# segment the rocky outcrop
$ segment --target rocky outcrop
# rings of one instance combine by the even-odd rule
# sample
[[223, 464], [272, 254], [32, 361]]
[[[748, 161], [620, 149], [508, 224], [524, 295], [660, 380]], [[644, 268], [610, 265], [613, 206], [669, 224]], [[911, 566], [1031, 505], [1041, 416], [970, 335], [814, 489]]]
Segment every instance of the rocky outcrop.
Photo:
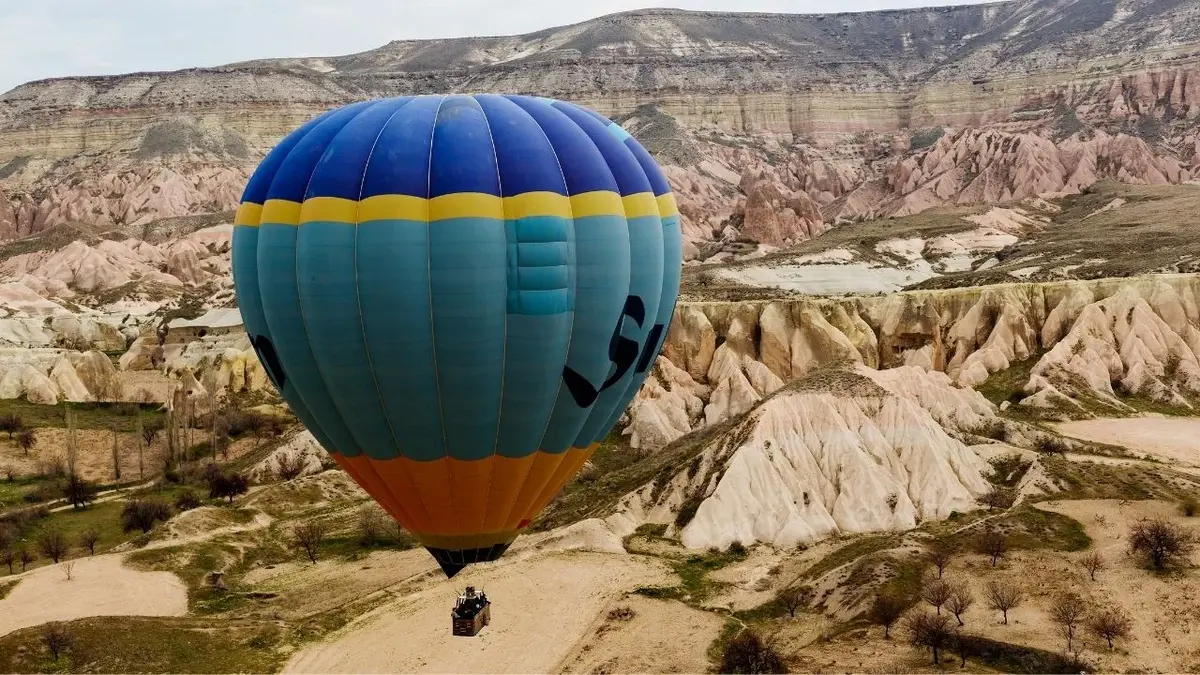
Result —
[[[823, 16], [732, 14], [646, 9], [523, 36], [396, 43], [351, 56], [263, 61], [206, 69], [36, 81], [0, 96], [0, 237], [18, 237], [68, 222], [129, 229], [161, 218], [232, 210], [255, 163], [281, 136], [322, 110], [361, 98], [450, 90], [534, 93], [579, 101], [628, 124], [661, 161], [678, 196], [688, 259], [747, 254], [746, 245], [775, 246], [811, 236], [838, 222], [917, 212], [935, 205], [970, 203], [1072, 192], [1100, 177], [1145, 184], [1186, 181], [1200, 168], [1195, 122], [1200, 112], [1200, 12], [1194, 4], [1166, 0], [1017, 0], [1002, 4]], [[81, 288], [109, 287], [131, 274], [100, 252], [76, 248], [53, 268], [54, 278]], [[170, 268], [190, 283], [202, 277], [185, 253]]]
[[[60, 248], [52, 248], [14, 255], [0, 262], [0, 279], [12, 279], [41, 297], [73, 298], [75, 292], [96, 294], [125, 286], [136, 280], [145, 287], [163, 287], [200, 286], [214, 278], [224, 286], [232, 286], [228, 278], [231, 225], [225, 224], [198, 230], [182, 238], [160, 246], [139, 239], [84, 241], [77, 239]], [[43, 300], [40, 304], [26, 294], [16, 299], [30, 298], [23, 302], [36, 311], [54, 313], [54, 308]], [[17, 284], [5, 284], [11, 295], [23, 292]]]
[[[977, 386], [993, 374], [1037, 357], [1022, 403], [1036, 406], [1079, 394], [1100, 397], [1118, 406], [1116, 395], [1132, 393], [1179, 405], [1200, 391], [1200, 275], [1162, 275], [1137, 278], [999, 285], [976, 288], [906, 292], [876, 297], [830, 299], [810, 298], [733, 303], [681, 302], [664, 348], [664, 357], [714, 393], [705, 402], [708, 422], [741, 412], [767, 394], [776, 382], [786, 383], [823, 364], [853, 362], [881, 370], [909, 365], [944, 373], [961, 386]], [[749, 376], [759, 366], [770, 378]], [[634, 410], [634, 424], [643, 424]]]
[[842, 533], [906, 530], [925, 520], [945, 518], [953, 511], [969, 511], [990, 487], [984, 476], [991, 467], [950, 434], [996, 417], [995, 407], [973, 390], [955, 387], [945, 375], [911, 367], [879, 372], [861, 365], [824, 368], [787, 386], [752, 407], [736, 425], [713, 438], [686, 466], [627, 497], [614, 519], [629, 525], [636, 521], [668, 523], [668, 536], [678, 536], [685, 546], [696, 549], [763, 542], [784, 548]]

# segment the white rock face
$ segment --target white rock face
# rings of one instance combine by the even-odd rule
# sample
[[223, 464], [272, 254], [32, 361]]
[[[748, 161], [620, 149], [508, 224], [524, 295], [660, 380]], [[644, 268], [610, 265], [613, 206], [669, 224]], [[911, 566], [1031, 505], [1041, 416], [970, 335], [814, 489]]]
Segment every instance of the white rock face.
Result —
[[694, 381], [713, 387], [713, 397], [706, 401], [706, 419], [711, 422], [744, 410], [764, 392], [734, 376], [734, 361], [720, 350], [739, 341], [749, 343], [729, 347], [744, 357], [748, 355], [785, 383], [818, 365], [849, 360], [884, 369], [907, 365], [945, 373], [958, 385], [977, 386], [994, 374], [1043, 352], [1025, 388], [1025, 405], [1052, 405], [1069, 401], [1073, 392], [1108, 399], [1117, 407], [1117, 389], [1185, 406], [1182, 394], [1200, 392], [1200, 275], [1179, 274], [1123, 279], [1012, 284], [940, 291], [912, 291], [877, 297], [838, 299], [806, 298], [745, 303], [681, 303], [663, 352], [675, 365], [685, 364]]
[[328, 455], [314, 438], [309, 431], [303, 430], [290, 437], [286, 442], [249, 470], [249, 477], [255, 481], [271, 480], [276, 474], [280, 457], [297, 456], [303, 459], [304, 467], [301, 476], [319, 473], [322, 469], [322, 462]]
[[[679, 534], [688, 548], [725, 547], [735, 541], [790, 546], [838, 533], [900, 530], [914, 527], [920, 520], [945, 518], [953, 511], [968, 511], [989, 487], [983, 476], [991, 468], [966, 446], [949, 436], [937, 418], [968, 423], [995, 413], [974, 391], [953, 389], [944, 377], [912, 368], [888, 375], [874, 393], [843, 395], [833, 392], [784, 391], [764, 403], [745, 420], [748, 439], [722, 457], [720, 440], [707, 450], [693, 481], [714, 480], [713, 485], [688, 485], [704, 495], [694, 517]], [[874, 379], [876, 373], [860, 366], [856, 371], [863, 379]], [[915, 397], [910, 392], [929, 390]]]

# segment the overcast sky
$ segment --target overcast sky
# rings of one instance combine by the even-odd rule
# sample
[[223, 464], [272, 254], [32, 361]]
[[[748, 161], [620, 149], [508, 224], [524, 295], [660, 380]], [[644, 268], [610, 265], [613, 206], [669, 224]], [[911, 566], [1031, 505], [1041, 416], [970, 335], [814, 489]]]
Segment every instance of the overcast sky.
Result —
[[542, 0], [46, 0], [27, 1], [3, 0], [0, 4], [0, 93], [34, 79], [73, 75], [107, 74], [218, 65], [257, 58], [341, 55], [371, 49], [396, 39], [519, 34], [637, 8], [662, 6], [701, 10], [732, 10], [803, 13], [819, 12], [835, 3], [842, 12], [931, 5], [965, 4], [982, 0], [818, 0]]

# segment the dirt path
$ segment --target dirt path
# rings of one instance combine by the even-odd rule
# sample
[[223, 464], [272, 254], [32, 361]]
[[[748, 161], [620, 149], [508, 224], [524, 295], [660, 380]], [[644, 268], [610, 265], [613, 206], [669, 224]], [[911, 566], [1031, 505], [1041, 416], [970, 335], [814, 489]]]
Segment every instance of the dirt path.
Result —
[[19, 629], [57, 620], [69, 620], [94, 616], [183, 616], [187, 610], [187, 590], [182, 580], [172, 573], [139, 571], [125, 567], [120, 554], [106, 554], [93, 557], [72, 559], [72, 578], [67, 581], [65, 571], [67, 561], [33, 570], [15, 577], [19, 582], [0, 603], [0, 636]]
[[[662, 567], [642, 557], [599, 553], [569, 552], [541, 554], [490, 565], [473, 566], [451, 580], [433, 577], [421, 589], [359, 618], [330, 640], [307, 647], [292, 657], [283, 672], [329, 673], [391, 672], [520, 673], [551, 672], [563, 661], [614, 599], [641, 585], [670, 583]], [[468, 584], [484, 589], [493, 603], [491, 625], [474, 639], [451, 636], [449, 611], [456, 593]], [[663, 624], [659, 630], [671, 632], [670, 624]]]

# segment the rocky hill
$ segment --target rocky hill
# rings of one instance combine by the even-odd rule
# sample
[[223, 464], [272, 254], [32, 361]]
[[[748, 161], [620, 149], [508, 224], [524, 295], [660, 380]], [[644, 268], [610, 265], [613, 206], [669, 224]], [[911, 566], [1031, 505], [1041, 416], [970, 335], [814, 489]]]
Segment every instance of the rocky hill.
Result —
[[329, 58], [268, 60], [173, 72], [59, 79], [28, 83], [0, 97], [0, 236], [13, 238], [67, 223], [137, 227], [161, 218], [229, 211], [255, 161], [283, 134], [318, 111], [350, 100], [421, 92], [504, 91], [537, 93], [580, 101], [622, 121], [664, 162], [681, 202], [689, 258], [795, 243], [840, 222], [920, 212], [932, 206], [1000, 201], [1075, 192], [1102, 177], [1146, 185], [1187, 181], [1200, 170], [1196, 121], [1200, 113], [1200, 8], [1178, 0], [1018, 0], [984, 5], [849, 14], [784, 15], [643, 11], [620, 14], [522, 36], [397, 42], [359, 54]]

